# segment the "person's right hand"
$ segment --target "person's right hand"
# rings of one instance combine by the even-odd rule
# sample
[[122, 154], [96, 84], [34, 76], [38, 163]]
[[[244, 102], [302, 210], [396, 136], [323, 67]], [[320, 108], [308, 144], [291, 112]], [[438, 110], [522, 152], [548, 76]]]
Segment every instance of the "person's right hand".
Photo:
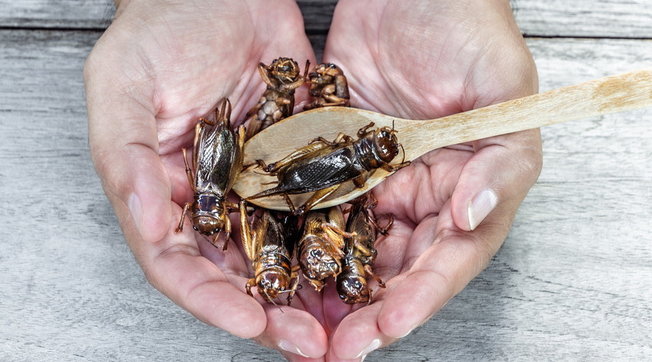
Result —
[[[183, 203], [192, 199], [192, 193], [184, 171], [181, 148], [190, 148], [197, 119], [208, 112], [219, 99], [229, 97], [234, 106], [232, 121], [237, 124], [258, 99], [264, 88], [256, 69], [258, 62], [268, 63], [278, 56], [293, 57], [302, 67], [307, 58], [314, 64], [314, 53], [304, 33], [301, 14], [294, 1], [288, 0], [270, 2], [261, 0], [233, 1], [203, 0], [188, 2], [140, 0], [118, 2], [116, 18], [95, 46], [86, 63], [85, 76], [89, 121], [89, 141], [94, 164], [128, 242], [150, 283], [175, 302], [203, 321], [244, 338], [255, 338], [263, 345], [285, 351], [286, 358], [302, 356], [322, 357], [327, 349], [327, 337], [320, 323], [305, 310], [298, 297], [292, 308], [281, 309], [267, 303], [262, 304], [244, 293], [249, 262], [231, 240], [227, 253], [212, 246], [190, 227], [188, 221], [182, 233], [175, 233]], [[305, 90], [297, 93], [297, 105], [305, 94]]]

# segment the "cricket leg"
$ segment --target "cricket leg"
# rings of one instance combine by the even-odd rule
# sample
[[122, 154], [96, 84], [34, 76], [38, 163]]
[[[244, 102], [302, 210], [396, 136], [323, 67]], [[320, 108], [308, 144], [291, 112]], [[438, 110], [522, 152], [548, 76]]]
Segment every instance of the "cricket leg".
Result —
[[342, 184], [338, 184], [321, 190], [316, 191], [308, 200], [293, 213], [295, 215], [301, 215], [305, 213], [311, 209], [317, 204], [322, 201], [336, 191]]
[[226, 205], [224, 205], [224, 222], [225, 224], [224, 229], [225, 235], [224, 244], [222, 250], [225, 251], [227, 250], [230, 236], [232, 230], [230, 218], [228, 216], [228, 210]]
[[221, 232], [221, 230], [216, 233], [208, 237], [208, 240], [213, 247], [217, 248], [217, 239], [218, 239]]
[[184, 148], [182, 148], [183, 160], [184, 160], [185, 170], [189, 183], [192, 189], [194, 186], [194, 177], [187, 158], [187, 150]]
[[341, 146], [351, 144], [354, 140], [349, 136], [345, 134], [340, 132], [333, 141], [329, 141], [322, 137], [321, 136], [314, 139], [309, 143], [321, 143], [332, 147], [337, 146]]
[[291, 273], [291, 286], [289, 290], [290, 290], [287, 300], [287, 305], [290, 306], [292, 300], [296, 292], [297, 288], [299, 284], [299, 275], [300, 267], [297, 263], [297, 265], [292, 266]]
[[324, 98], [329, 102], [324, 104], [324, 106], [347, 106], [349, 101], [348, 99], [342, 98], [334, 94], [329, 94], [324, 96]]
[[367, 263], [364, 267], [365, 270], [368, 275], [378, 282], [379, 286], [379, 287], [383, 288], [387, 288], [386, 287], [385, 283], [381, 280], [381, 278], [374, 273], [371, 266], [368, 264]]
[[177, 228], [176, 228], [175, 232], [181, 232], [183, 229], [184, 222], [186, 213], [187, 213], [192, 203], [190, 202], [186, 202], [188, 203], [185, 203], [181, 216], [180, 221]]
[[370, 123], [363, 127], [358, 130], [357, 134], [358, 138], [363, 138], [371, 131], [367, 131], [371, 128], [374, 127], [375, 123], [374, 122], [370, 122]]
[[283, 196], [292, 214], [297, 215], [297, 210], [291, 199], [287, 193], [283, 193]]
[[377, 229], [380, 234], [384, 235], [388, 235], [389, 230], [390, 230], [393, 225], [394, 221], [394, 216], [392, 214], [386, 215], [385, 215], [388, 219], [388, 221], [386, 225], [382, 227], [380, 227], [374, 218], [373, 223]]
[[251, 292], [251, 288], [257, 285], [256, 284], [255, 278], [250, 278], [245, 285], [245, 290], [248, 295], [252, 297], [253, 297], [253, 293]]
[[382, 169], [389, 172], [393, 172], [397, 171], [402, 168], [410, 165], [411, 163], [411, 161], [406, 161], [396, 165], [390, 165], [388, 164], [381, 166]]
[[217, 122], [221, 122], [225, 127], [230, 128], [230, 123], [231, 109], [232, 111], [230, 100], [229, 102], [228, 98], [223, 98], [220, 103], [221, 107], [220, 108], [219, 114], [217, 116]]
[[362, 188], [365, 186], [366, 182], [370, 176], [372, 174], [368, 172], [364, 172], [364, 173], [357, 177], [356, 177], [352, 180], [356, 188]]
[[[264, 166], [263, 170], [269, 173], [274, 173], [289, 164], [306, 155], [323, 149], [329, 147], [329, 145], [325, 143], [319, 142], [314, 142], [300, 148], [289, 154], [289, 155], [278, 161]], [[260, 165], [264, 165], [264, 161], [260, 160], [255, 161]]]

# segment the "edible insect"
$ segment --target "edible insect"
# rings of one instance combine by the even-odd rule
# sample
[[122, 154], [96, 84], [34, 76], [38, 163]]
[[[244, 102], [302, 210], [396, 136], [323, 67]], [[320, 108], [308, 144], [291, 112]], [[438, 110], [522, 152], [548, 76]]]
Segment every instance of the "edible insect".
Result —
[[251, 288], [257, 286], [258, 292], [266, 301], [276, 305], [275, 301], [281, 293], [288, 293], [287, 304], [290, 304], [297, 288], [299, 265], [291, 266], [293, 249], [298, 235], [297, 227], [297, 217], [290, 215], [283, 216], [279, 214], [274, 214], [268, 210], [264, 210], [261, 217], [254, 216], [251, 227], [247, 221], [246, 203], [243, 199], [240, 203], [240, 217], [243, 249], [250, 260], [254, 271], [254, 277], [248, 280], [245, 287], [247, 293], [252, 296]]
[[298, 245], [298, 251], [297, 256], [303, 275], [317, 291], [321, 291], [325, 284], [325, 280], [330, 277], [335, 277], [342, 271], [341, 260], [344, 255], [344, 236], [352, 236], [344, 230], [344, 218], [341, 210], [338, 206], [325, 210], [321, 210], [313, 211], [307, 214], [304, 223], [304, 231]]
[[392, 216], [386, 226], [379, 227], [372, 209], [376, 206], [376, 199], [368, 193], [353, 201], [347, 220], [346, 231], [355, 235], [347, 239], [342, 262], [342, 272], [337, 276], [336, 285], [339, 296], [346, 304], [371, 303], [372, 292], [368, 285], [367, 278], [369, 276], [375, 279], [383, 289], [386, 285], [373, 271], [373, 265], [378, 252], [374, 246], [378, 233], [386, 235], [393, 222]]
[[209, 236], [209, 240], [214, 246], [221, 230], [225, 232], [226, 236], [223, 250], [227, 249], [229, 236], [231, 231], [231, 224], [228, 215], [230, 210], [237, 210], [239, 205], [226, 201], [226, 197], [242, 168], [245, 130], [242, 125], [235, 133], [231, 128], [230, 121], [231, 105], [228, 99], [222, 99], [215, 108], [215, 120], [200, 118], [195, 129], [194, 146], [191, 163], [188, 159], [186, 150], [182, 148], [186, 174], [194, 194], [194, 202], [185, 203], [179, 224], [175, 231], [182, 232], [186, 213], [190, 211], [193, 228], [200, 233]]
[[309, 93], [313, 98], [312, 102], [303, 107], [307, 110], [320, 107], [333, 106], [349, 106], [349, 93], [347, 80], [343, 72], [337, 65], [330, 63], [325, 63], [317, 66], [313, 72], [309, 73], [306, 81], [309, 85]]
[[[363, 187], [367, 179], [376, 169], [381, 168], [389, 172], [393, 172], [410, 164], [409, 161], [394, 165], [389, 164], [398, 154], [401, 146], [396, 137], [397, 131], [392, 128], [384, 127], [373, 130], [373, 122], [357, 131], [358, 140], [343, 134], [339, 134], [334, 141], [330, 142], [320, 137], [314, 140], [309, 144], [295, 151], [281, 160], [267, 165], [261, 160], [257, 160], [258, 165], [266, 172], [278, 178], [278, 183], [275, 187], [263, 191], [247, 198], [248, 200], [275, 195], [283, 195], [290, 209], [294, 214], [299, 215], [304, 213], [336, 191], [344, 182], [352, 180], [356, 187]], [[296, 208], [288, 195], [305, 193], [314, 192], [304, 204]]]
[[[294, 97], [295, 89], [301, 86], [304, 82], [304, 76], [301, 75], [299, 66], [296, 61], [290, 58], [281, 57], [276, 59], [268, 66], [263, 63], [258, 64], [258, 70], [261, 77], [267, 87], [257, 104], [247, 113], [247, 135], [246, 140], [250, 138], [261, 130], [282, 119], [292, 115], [294, 104]], [[306, 71], [309, 66], [308, 60], [306, 63]]]

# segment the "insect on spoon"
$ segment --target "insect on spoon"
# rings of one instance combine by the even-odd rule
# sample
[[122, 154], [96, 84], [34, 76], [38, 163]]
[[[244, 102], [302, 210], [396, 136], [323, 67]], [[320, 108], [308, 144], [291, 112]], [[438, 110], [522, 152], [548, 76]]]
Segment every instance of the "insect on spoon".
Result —
[[[324, 107], [296, 114], [260, 132], [246, 143], [244, 165], [251, 164], [260, 159], [268, 163], [278, 161], [297, 149], [301, 148], [317, 137], [333, 140], [339, 132], [354, 137], [358, 130], [371, 122], [375, 122], [375, 127], [395, 127], [399, 141], [404, 147], [404, 155], [399, 154], [392, 163], [400, 163], [403, 157], [407, 160], [413, 160], [432, 150], [447, 146], [588, 117], [643, 107], [652, 105], [652, 70], [643, 70], [595, 80], [489, 106], [432, 120], [408, 120], [360, 109], [341, 107]], [[274, 186], [278, 178], [265, 174], [259, 167], [249, 167], [241, 173], [233, 188], [237, 194], [244, 198], [248, 197]], [[343, 203], [359, 196], [382, 182], [390, 173], [378, 168], [361, 188], [356, 188], [350, 181], [314, 208], [323, 208]], [[251, 200], [255, 204], [269, 209], [288, 210], [288, 206], [282, 195]], [[301, 204], [310, 195], [290, 195], [295, 205]]]

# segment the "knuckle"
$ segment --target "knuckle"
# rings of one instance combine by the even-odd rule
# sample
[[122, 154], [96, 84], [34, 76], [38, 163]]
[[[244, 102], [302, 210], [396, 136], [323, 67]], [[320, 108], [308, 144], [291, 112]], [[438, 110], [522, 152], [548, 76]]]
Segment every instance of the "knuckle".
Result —
[[541, 147], [537, 147], [533, 145], [533, 146], [526, 148], [523, 153], [524, 157], [521, 163], [521, 168], [524, 175], [530, 176], [533, 182], [538, 178], [541, 172], [543, 165], [543, 155]]
[[513, 47], [515, 48], [510, 57], [504, 58], [502, 66], [502, 81], [505, 89], [511, 90], [511, 97], [520, 97], [533, 94], [538, 91], [538, 74], [535, 62], [528, 48], [523, 43], [522, 47], [520, 44]]

